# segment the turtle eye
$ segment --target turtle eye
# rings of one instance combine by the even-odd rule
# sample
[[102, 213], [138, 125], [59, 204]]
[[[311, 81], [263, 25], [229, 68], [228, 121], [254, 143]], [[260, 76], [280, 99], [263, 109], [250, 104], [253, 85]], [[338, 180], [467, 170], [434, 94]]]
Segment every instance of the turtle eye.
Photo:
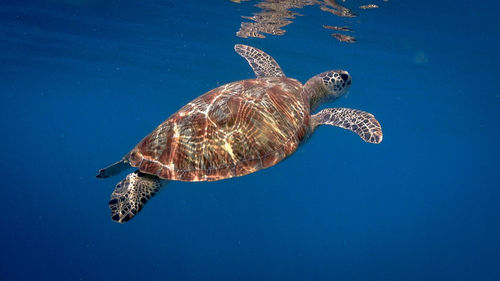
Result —
[[341, 78], [345, 81], [347, 81], [349, 77], [347, 74], [340, 74]]

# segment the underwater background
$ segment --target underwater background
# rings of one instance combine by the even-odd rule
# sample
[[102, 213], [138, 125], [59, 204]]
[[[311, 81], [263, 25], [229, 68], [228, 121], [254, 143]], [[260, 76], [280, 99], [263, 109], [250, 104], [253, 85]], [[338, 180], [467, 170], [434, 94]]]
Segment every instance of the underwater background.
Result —
[[[36, 1], [2, 0], [0, 4], [0, 67], [1, 183], [0, 280], [500, 280], [500, 219], [499, 160], [500, 118], [499, 63], [500, 5], [498, 1], [289, 1], [254, 1], [66, 0]], [[246, 44], [260, 48], [274, 57], [287, 75], [303, 82], [326, 69], [345, 69], [354, 77], [349, 94], [326, 107], [350, 107], [373, 113], [383, 126], [384, 140], [380, 145], [367, 144], [351, 132], [329, 126], [321, 127], [293, 156], [275, 166], [247, 176], [209, 183], [171, 182], [132, 221], [122, 225], [111, 221], [107, 202], [113, 188], [126, 174], [103, 180], [95, 179], [98, 170], [118, 160], [160, 123], [190, 100], [219, 85], [255, 76], [246, 62], [233, 51], [233, 44]], [[331, 36], [332, 32], [353, 37], [352, 43]], [[349, 27], [339, 31], [324, 26]]]

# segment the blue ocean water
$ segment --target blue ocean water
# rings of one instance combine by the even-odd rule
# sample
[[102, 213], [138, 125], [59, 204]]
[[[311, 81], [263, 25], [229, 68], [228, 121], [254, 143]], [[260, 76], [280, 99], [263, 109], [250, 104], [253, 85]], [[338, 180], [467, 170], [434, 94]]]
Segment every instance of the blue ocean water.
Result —
[[[0, 245], [0, 280], [450, 280], [500, 280], [500, 195], [499, 186], [500, 92], [498, 88], [500, 26], [498, 1], [337, 1], [359, 14], [356, 18], [340, 18], [311, 5], [294, 11], [300, 13], [281, 36], [268, 35], [264, 38], [242, 38], [235, 35], [245, 17], [259, 11], [256, 1], [236, 3], [230, 1], [88, 0], [19, 1], [3, 0], [0, 5], [0, 79], [2, 101], [0, 105], [2, 191]], [[379, 145], [366, 144], [354, 134], [335, 127], [323, 127], [287, 161], [248, 176], [209, 183], [172, 182], [145, 206], [144, 210], [126, 225], [111, 222], [107, 203], [114, 186], [124, 175], [100, 181], [94, 177], [98, 170], [119, 159], [141, 139], [178, 108], [203, 93], [227, 82], [254, 77], [250, 67], [233, 50], [234, 43], [253, 45], [273, 55], [287, 75], [303, 81], [327, 69], [346, 69], [354, 79], [349, 94], [327, 107], [351, 107], [374, 113], [384, 128], [384, 141]], [[322, 25], [352, 26], [357, 42], [352, 44], [337, 41]], [[357, 6], [377, 3], [379, 9], [361, 10]]]

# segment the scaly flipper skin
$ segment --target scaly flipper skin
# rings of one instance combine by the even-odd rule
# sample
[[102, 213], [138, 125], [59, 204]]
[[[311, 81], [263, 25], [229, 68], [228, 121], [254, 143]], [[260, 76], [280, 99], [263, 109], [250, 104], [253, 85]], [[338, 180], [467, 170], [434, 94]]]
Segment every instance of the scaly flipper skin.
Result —
[[312, 123], [313, 129], [320, 125], [324, 125], [324, 124], [336, 126], [352, 131], [359, 135], [365, 142], [378, 144], [382, 141], [383, 137], [381, 126], [372, 114], [358, 110], [346, 108], [327, 108], [312, 116]]
[[278, 64], [271, 56], [259, 49], [245, 45], [237, 44], [234, 48], [237, 53], [246, 59], [258, 78], [265, 77], [285, 77], [285, 75]]
[[168, 183], [168, 180], [162, 180], [157, 177], [136, 171], [130, 174], [123, 180], [118, 183], [111, 196], [109, 203], [109, 207], [111, 211], [111, 217], [114, 222], [125, 223], [134, 217], [141, 210], [148, 200], [152, 198], [160, 189]]

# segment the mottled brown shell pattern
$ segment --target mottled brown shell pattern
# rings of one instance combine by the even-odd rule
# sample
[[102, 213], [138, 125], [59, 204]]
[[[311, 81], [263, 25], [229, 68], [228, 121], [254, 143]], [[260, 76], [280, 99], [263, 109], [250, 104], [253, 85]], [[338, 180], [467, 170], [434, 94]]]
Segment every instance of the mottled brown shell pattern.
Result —
[[186, 105], [170, 117], [147, 136], [126, 156], [132, 166], [138, 167], [141, 172], [155, 175], [164, 179], [187, 181], [211, 181], [245, 175], [274, 165], [294, 152], [309, 132], [310, 116], [307, 98], [303, 92], [303, 85], [295, 79], [283, 77], [267, 77], [229, 83], [206, 93]]

